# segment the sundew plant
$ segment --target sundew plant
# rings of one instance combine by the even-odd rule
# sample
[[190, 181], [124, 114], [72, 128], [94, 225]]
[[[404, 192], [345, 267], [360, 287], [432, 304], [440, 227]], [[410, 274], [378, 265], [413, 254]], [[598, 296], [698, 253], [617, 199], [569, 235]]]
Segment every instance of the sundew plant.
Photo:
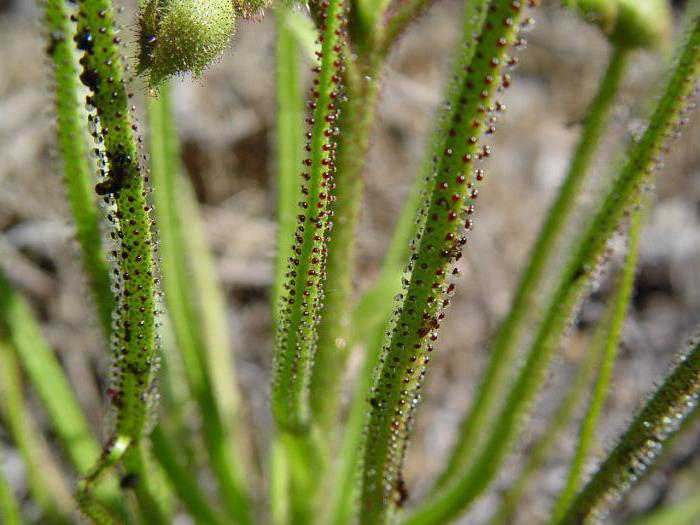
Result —
[[[555, 525], [606, 523], [689, 525], [700, 523], [700, 477], [683, 476], [683, 497], [635, 506], [628, 494], [677, 456], [676, 443], [698, 437], [697, 406], [700, 393], [700, 341], [692, 334], [679, 334], [677, 357], [657, 378], [611, 442], [597, 442], [635, 292], [641, 237], [654, 216], [655, 184], [684, 127], [693, 119], [700, 78], [700, 2], [692, 0], [674, 11], [666, 0], [565, 0], [549, 16], [578, 16], [609, 47], [606, 66], [577, 129], [578, 137], [562, 180], [511, 291], [510, 302], [486, 346], [476, 385], [455, 385], [469, 400], [446, 459], [427, 456], [438, 475], [414, 484], [405, 472], [433, 361], [440, 361], [440, 330], [466, 277], [460, 277], [479, 220], [480, 194], [490, 191], [489, 159], [502, 153], [490, 137], [509, 122], [504, 91], [518, 89], [517, 64], [528, 52], [526, 39], [542, 8], [537, 0], [462, 0], [449, 75], [420, 170], [412, 179], [378, 272], [369, 286], [357, 287], [365, 176], [380, 99], [393, 97], [382, 86], [397, 46], [414, 22], [442, 8], [440, 0], [146, 0], [39, 0], [37, 27], [45, 49], [56, 168], [61, 173], [86, 289], [98, 328], [93, 332], [108, 364], [93, 385], [105, 408], [99, 430], [40, 324], [40, 306], [28, 300], [0, 241], [0, 458], [19, 457], [26, 482], [20, 485], [9, 468], [0, 468], [0, 523], [91, 524], [439, 525], [449, 523], [544, 523]], [[275, 19], [275, 129], [269, 150], [274, 167], [276, 247], [269, 301], [268, 373], [265, 413], [250, 417], [253, 408], [237, 383], [226, 296], [216, 276], [215, 257], [206, 239], [200, 206], [185, 165], [174, 113], [173, 80], [206, 85], [211, 65], [238, 51], [235, 30], [246, 23], [252, 32], [264, 17]], [[664, 64], [646, 99], [630, 103], [638, 123], [606, 167], [595, 162], [614, 120], [615, 102], [639, 54]], [[561, 370], [556, 365], [576, 337], [584, 349], [547, 414], [536, 409], [546, 383]], [[595, 293], [603, 307], [589, 331], [580, 321], [582, 308]], [[555, 485], [535, 482], [553, 460], [560, 465]], [[547, 505], [536, 519], [524, 512], [531, 499]], [[593, 171], [600, 171], [597, 191], [587, 193]], [[558, 447], [568, 428], [572, 447]]]

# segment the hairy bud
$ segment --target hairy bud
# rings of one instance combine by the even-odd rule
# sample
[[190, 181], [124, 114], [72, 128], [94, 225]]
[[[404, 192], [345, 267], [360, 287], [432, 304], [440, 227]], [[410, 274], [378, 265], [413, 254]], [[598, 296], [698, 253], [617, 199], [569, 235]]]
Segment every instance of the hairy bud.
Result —
[[147, 75], [151, 86], [155, 87], [167, 78], [179, 74], [190, 72], [197, 76], [222, 53], [235, 29], [236, 10], [230, 0], [149, 0], [142, 9], [139, 18], [139, 73]]
[[667, 43], [671, 28], [671, 15], [669, 3], [665, 0], [579, 0], [576, 4], [577, 10], [587, 21], [596, 24], [606, 33], [613, 44], [624, 47], [633, 48], [658, 48]]
[[618, 0], [618, 12], [617, 23], [610, 37], [615, 44], [631, 47], [652, 48], [661, 47], [668, 42], [671, 31], [671, 12], [670, 3], [665, 0]]

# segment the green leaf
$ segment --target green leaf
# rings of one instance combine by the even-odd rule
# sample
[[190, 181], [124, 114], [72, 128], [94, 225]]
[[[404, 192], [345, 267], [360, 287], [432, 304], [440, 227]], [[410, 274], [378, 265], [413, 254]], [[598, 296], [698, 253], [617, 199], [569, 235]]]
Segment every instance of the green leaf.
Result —
[[311, 131], [308, 145], [310, 156], [305, 162], [307, 170], [302, 176], [301, 198], [297, 218], [297, 226], [287, 256], [287, 268], [285, 292], [280, 308], [273, 369], [272, 390], [272, 410], [276, 425], [290, 432], [304, 432], [308, 430], [310, 419], [308, 391], [317, 339], [316, 327], [319, 320], [326, 253], [326, 243], [331, 219], [328, 205], [332, 200], [335, 148], [335, 122], [337, 118], [337, 98], [343, 95], [339, 87], [343, 45], [341, 24], [345, 15], [342, 0], [330, 0], [325, 8], [317, 83], [313, 90], [313, 99], [309, 104], [313, 111], [308, 121]]
[[497, 86], [510, 84], [509, 76], [500, 70], [507, 61], [506, 49], [516, 41], [516, 31], [523, 9], [521, 4], [504, 0], [492, 2], [486, 12], [485, 19], [471, 58], [455, 78], [455, 98], [448, 100], [444, 147], [435, 158], [430, 179], [426, 186], [425, 200], [417, 220], [424, 223], [414, 240], [403, 292], [400, 296], [374, 376], [364, 450], [362, 490], [360, 515], [362, 524], [387, 524], [403, 497], [402, 464], [415, 408], [420, 399], [422, 384], [441, 322], [455, 287], [455, 262], [460, 259], [466, 239], [465, 232], [471, 228], [471, 215], [483, 172], [474, 165], [489, 154], [488, 146], [479, 143], [482, 133], [490, 131], [491, 124], [487, 119], [487, 108], [499, 106], [493, 99]]
[[[552, 353], [557, 346], [603, 257], [607, 241], [618, 226], [629, 208], [637, 205], [642, 187], [657, 164], [660, 152], [681, 120], [680, 114], [696, 81], [700, 34], [700, 21], [698, 21], [641, 139], [630, 146], [627, 160], [572, 253], [529, 350], [526, 360], [508, 394], [488, 440], [476, 462], [452, 484], [419, 507], [404, 523], [413, 525], [437, 523], [456, 516], [471, 504], [487, 487], [498, 472], [501, 464], [520, 428], [525, 415], [544, 378]], [[579, 523], [570, 513], [562, 523]]]
[[11, 437], [19, 451], [27, 471], [29, 488], [31, 497], [41, 510], [43, 519], [52, 523], [69, 524], [69, 515], [73, 507], [72, 498], [62, 474], [50, 453], [46, 442], [31, 418], [23, 399], [22, 384], [19, 365], [13, 349], [8, 341], [0, 338], [0, 409]]
[[44, 21], [49, 39], [47, 50], [54, 67], [53, 76], [57, 138], [57, 143], [73, 219], [75, 223], [85, 271], [95, 300], [103, 333], [108, 341], [112, 334], [112, 316], [116, 303], [111, 288], [111, 282], [99, 225], [97, 197], [93, 191], [95, 168], [88, 155], [88, 143], [90, 139], [85, 123], [87, 116], [82, 104], [80, 82], [78, 78], [78, 58], [73, 41], [75, 26], [70, 20], [72, 13], [68, 3], [58, 0], [45, 1]]
[[609, 118], [610, 111], [627, 63], [628, 53], [623, 49], [614, 49], [596, 95], [591, 103], [584, 120], [584, 128], [572, 158], [567, 174], [535, 242], [511, 303], [510, 309], [494, 337], [488, 363], [477, 388], [474, 400], [467, 415], [463, 421], [456, 442], [444, 469], [433, 490], [433, 494], [455, 480], [471, 462], [480, 448], [474, 444], [482, 444], [495, 416], [495, 410], [507, 383], [520, 336], [533, 309], [541, 308], [540, 287], [571, 216], [590, 164]]
[[[16, 494], [14, 494], [13, 489], [10, 485], [2, 469], [0, 469], [0, 517], [5, 525], [23, 525], [24, 521], [22, 519], [20, 512], [20, 505]], [[2, 462], [4, 454], [3, 455], [2, 450], [0, 447], [0, 462]]]
[[638, 246], [645, 213], [651, 199], [647, 198], [644, 204], [632, 212], [627, 252], [619, 283], [617, 285], [609, 309], [606, 338], [603, 344], [604, 350], [590, 402], [579, 429], [577, 446], [570, 467], [567, 481], [558, 498], [553, 511], [552, 523], [556, 523], [571, 502], [580, 486], [585, 464], [594, 440], [596, 428], [608, 394], [618, 348], [633, 289], [638, 255]]
[[[171, 112], [168, 86], [163, 84], [158, 99], [150, 99], [148, 111], [152, 179], [155, 188], [154, 197], [157, 220], [160, 227], [161, 253], [161, 273], [166, 303], [190, 390], [199, 408], [202, 420], [203, 437], [228, 515], [238, 523], [252, 523], [252, 512], [245, 484], [240, 452], [233, 447], [241, 445], [234, 435], [234, 425], [239, 424], [239, 396], [234, 374], [226, 323], [225, 305], [214, 276], [215, 272], [209, 254], [210, 249], [205, 241], [195, 200], [182, 174], [177, 145], [177, 135]], [[194, 253], [197, 261], [190, 260]]]

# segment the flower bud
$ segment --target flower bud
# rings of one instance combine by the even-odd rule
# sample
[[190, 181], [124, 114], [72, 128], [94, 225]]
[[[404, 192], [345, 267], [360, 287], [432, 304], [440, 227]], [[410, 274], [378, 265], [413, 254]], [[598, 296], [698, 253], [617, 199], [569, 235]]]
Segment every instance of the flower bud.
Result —
[[671, 33], [671, 12], [670, 3], [666, 0], [618, 0], [618, 11], [617, 22], [613, 31], [610, 35], [611, 41], [618, 45], [639, 48], [659, 48], [667, 44]]
[[235, 10], [230, 0], [147, 0], [139, 15], [139, 73], [147, 75], [150, 86], [155, 87], [167, 78], [179, 74], [190, 72], [197, 76], [222, 53], [235, 29]]
[[578, 0], [578, 2], [569, 2], [568, 5], [575, 4], [578, 11], [587, 21], [599, 26], [614, 45], [629, 48], [656, 48], [661, 47], [667, 43], [671, 28], [671, 10], [667, 0]]

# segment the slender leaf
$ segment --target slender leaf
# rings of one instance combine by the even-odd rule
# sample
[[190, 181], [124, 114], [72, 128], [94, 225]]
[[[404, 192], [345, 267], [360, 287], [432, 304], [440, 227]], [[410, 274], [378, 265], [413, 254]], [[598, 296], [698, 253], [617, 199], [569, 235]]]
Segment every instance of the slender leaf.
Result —
[[[213, 470], [217, 478], [222, 498], [231, 519], [238, 523], [252, 523], [252, 513], [239, 457], [233, 446], [232, 425], [237, 414], [238, 397], [226, 332], [224, 305], [212, 280], [213, 271], [206, 257], [208, 248], [202, 239], [204, 233], [193, 224], [197, 213], [189, 190], [182, 179], [175, 129], [170, 112], [169, 92], [166, 84], [160, 87], [159, 99], [151, 99], [149, 105], [149, 121], [152, 176], [155, 188], [154, 199], [161, 240], [161, 271], [166, 303], [190, 390], [200, 409], [204, 439]], [[194, 265], [188, 258], [188, 254], [197, 254], [198, 262]], [[222, 403], [227, 407], [226, 413], [222, 411]]]

